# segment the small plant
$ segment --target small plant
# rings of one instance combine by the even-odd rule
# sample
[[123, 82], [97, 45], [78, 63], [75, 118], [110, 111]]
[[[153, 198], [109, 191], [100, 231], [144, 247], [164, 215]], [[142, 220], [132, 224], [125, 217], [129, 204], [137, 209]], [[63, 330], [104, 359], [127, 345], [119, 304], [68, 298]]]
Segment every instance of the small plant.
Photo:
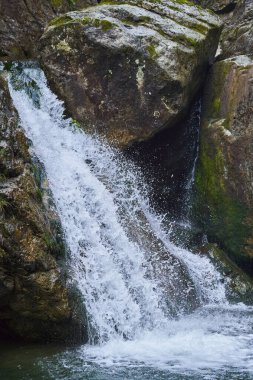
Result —
[[7, 149], [3, 147], [0, 147], [0, 158], [5, 158], [7, 153]]
[[76, 130], [81, 128], [81, 125], [77, 120], [73, 119], [72, 118], [71, 123], [72, 127]]
[[6, 198], [1, 195], [0, 196], [0, 214], [4, 214], [5, 209], [9, 206], [9, 203]]
[[46, 246], [48, 252], [52, 254], [53, 256], [57, 258], [60, 257], [65, 250], [64, 242], [62, 241], [60, 237], [58, 238], [54, 236], [53, 235], [53, 234], [49, 232], [45, 232], [42, 237]]
[[5, 62], [4, 63], [4, 70], [8, 71], [12, 71], [11, 70], [13, 66], [12, 62], [7, 61]]
[[68, 4], [71, 6], [75, 6], [76, 2], [76, 0], [68, 0]]
[[5, 182], [6, 180], [6, 176], [4, 174], [0, 174], [0, 182]]
[[39, 202], [42, 202], [43, 200], [43, 191], [39, 188], [37, 188], [36, 192], [36, 196]]

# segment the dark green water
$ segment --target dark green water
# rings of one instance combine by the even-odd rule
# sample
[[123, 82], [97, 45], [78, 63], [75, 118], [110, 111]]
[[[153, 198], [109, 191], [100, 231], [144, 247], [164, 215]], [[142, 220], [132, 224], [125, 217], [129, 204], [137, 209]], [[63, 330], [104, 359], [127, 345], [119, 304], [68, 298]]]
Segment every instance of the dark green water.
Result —
[[191, 315], [183, 317], [177, 320], [171, 320], [170, 331], [151, 331], [138, 337], [133, 341], [113, 340], [101, 346], [91, 346], [87, 345], [72, 347], [49, 345], [34, 345], [0, 344], [0, 380], [7, 380], [157, 380], [249, 380], [253, 380], [253, 310], [242, 305], [233, 307], [200, 309]]
[[242, 372], [230, 371], [225, 369], [218, 372], [211, 370], [203, 370], [202, 372], [186, 371], [182, 373], [172, 373], [175, 371], [161, 370], [146, 366], [140, 363], [136, 366], [133, 364], [129, 366], [119, 366], [119, 363], [107, 367], [99, 365], [79, 357], [78, 352], [79, 348], [69, 348], [56, 346], [20, 345], [0, 344], [0, 380], [87, 380], [122, 380], [126, 379], [137, 380], [181, 380], [185, 379], [194, 380], [249, 380], [253, 379], [253, 375], [246, 372]]

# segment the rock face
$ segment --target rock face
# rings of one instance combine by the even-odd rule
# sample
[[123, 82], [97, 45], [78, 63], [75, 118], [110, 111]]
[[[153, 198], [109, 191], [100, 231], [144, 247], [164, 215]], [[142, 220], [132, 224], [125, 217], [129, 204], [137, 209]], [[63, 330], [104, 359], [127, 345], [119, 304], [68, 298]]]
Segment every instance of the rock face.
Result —
[[233, 303], [241, 302], [252, 305], [253, 301], [253, 282], [252, 278], [239, 268], [216, 244], [208, 244], [207, 248], [211, 259], [220, 272], [224, 277], [226, 285], [226, 296], [229, 301]]
[[235, 7], [238, 1], [239, 0], [194, 0], [193, 2], [201, 6], [201, 7], [208, 8], [215, 12], [219, 14], [225, 14], [231, 12]]
[[4, 78], [0, 75], [0, 214], [0, 339], [5, 336], [35, 341], [64, 341], [73, 333], [73, 329], [79, 328], [71, 309], [69, 301], [69, 297], [55, 259], [53, 255], [63, 254], [61, 246], [57, 238], [57, 230], [54, 217], [47, 211], [42, 202], [42, 191], [39, 184], [39, 172], [32, 163], [28, 150], [28, 144], [22, 130], [18, 126], [18, 118], [9, 95], [7, 84]]
[[36, 43], [42, 34], [45, 26], [48, 21], [61, 13], [69, 11], [73, 9], [79, 9], [97, 3], [97, 0], [79, 0], [75, 1], [71, 0], [42, 0], [38, 1], [26, 0], [0, 0], [0, 37], [0, 60], [9, 59], [21, 59], [33, 57], [37, 55], [37, 47]]
[[252, 0], [244, 0], [239, 2], [233, 14], [233, 16], [226, 25], [222, 34], [221, 43], [222, 53], [222, 57], [225, 58], [237, 55], [253, 55], [253, 4]]
[[[253, 256], [253, 109], [253, 54], [251, 46], [252, 36], [249, 29], [252, 22], [250, 10], [251, 6], [247, 0], [238, 5], [232, 19], [235, 24], [230, 24], [228, 33], [224, 31], [221, 57], [228, 56], [230, 57], [216, 62], [210, 72], [206, 86], [203, 105], [200, 156], [196, 177], [197, 201], [198, 219], [212, 241], [218, 242], [232, 259], [245, 270], [253, 274], [252, 260]], [[240, 13], [244, 10], [244, 16]]]
[[128, 4], [116, 3], [104, 4], [81, 11], [71, 12], [50, 22], [41, 40], [41, 60], [53, 88], [65, 102], [68, 110], [72, 116], [80, 122], [85, 129], [98, 132], [104, 136], [112, 143], [125, 147], [133, 142], [147, 139], [163, 128], [172, 126], [184, 116], [192, 100], [201, 86], [207, 67], [213, 59], [217, 46], [221, 25], [218, 17], [189, 3], [162, 0], [158, 2], [144, 1], [127, 1]]

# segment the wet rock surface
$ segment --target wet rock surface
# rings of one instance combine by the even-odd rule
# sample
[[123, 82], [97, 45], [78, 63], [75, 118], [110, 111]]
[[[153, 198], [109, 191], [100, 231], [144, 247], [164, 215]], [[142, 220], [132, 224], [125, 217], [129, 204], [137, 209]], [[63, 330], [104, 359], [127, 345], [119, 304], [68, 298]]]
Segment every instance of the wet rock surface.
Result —
[[196, 185], [201, 194], [198, 204], [200, 210], [199, 217], [212, 238], [216, 237], [238, 263], [248, 270], [253, 271], [251, 262], [253, 255], [252, 235], [253, 219], [253, 190], [252, 186], [253, 174], [253, 120], [252, 116], [253, 102], [253, 61], [245, 56], [240, 56], [215, 63], [210, 73], [205, 91], [202, 120], [200, 157], [196, 180]]
[[68, 340], [74, 331], [81, 334], [81, 328], [80, 323], [74, 315], [66, 285], [63, 275], [60, 271], [56, 261], [57, 256], [64, 256], [64, 247], [59, 232], [57, 216], [54, 212], [46, 209], [42, 201], [43, 191], [39, 182], [39, 172], [31, 159], [28, 149], [28, 143], [23, 132], [19, 126], [18, 117], [11, 100], [6, 80], [2, 74], [0, 80], [0, 218], [0, 337], [20, 338], [31, 341], [63, 341]]
[[225, 250], [234, 262], [251, 274], [253, 273], [252, 261], [253, 255], [253, 186], [253, 92], [252, 29], [253, 25], [252, 18], [252, 2], [246, 0], [238, 3], [230, 22], [226, 24], [222, 35], [221, 54], [211, 70], [207, 80], [204, 97], [201, 130], [200, 157], [196, 177], [198, 218], [211, 239], [218, 242]]

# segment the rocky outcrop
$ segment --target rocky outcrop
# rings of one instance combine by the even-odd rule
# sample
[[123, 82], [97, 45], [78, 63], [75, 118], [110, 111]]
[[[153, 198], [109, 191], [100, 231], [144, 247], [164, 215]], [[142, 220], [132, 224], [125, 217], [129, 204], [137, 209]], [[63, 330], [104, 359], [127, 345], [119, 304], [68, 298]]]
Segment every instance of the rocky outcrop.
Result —
[[75, 9], [83, 8], [98, 2], [95, 0], [42, 0], [38, 1], [24, 0], [1, 0], [0, 3], [0, 60], [9, 59], [23, 59], [33, 57], [37, 55], [37, 42], [43, 32], [45, 26], [49, 20], [62, 13]]
[[98, 132], [104, 136], [112, 143], [124, 147], [134, 142], [147, 139], [162, 129], [176, 124], [185, 114], [192, 100], [202, 84], [208, 65], [213, 59], [217, 46], [221, 24], [218, 17], [187, 2], [183, 5], [181, 1], [130, 1], [125, 4], [114, 2], [100, 5], [81, 11], [71, 12], [50, 22], [41, 40], [41, 60], [53, 88], [65, 102], [69, 113], [82, 124], [85, 129]]
[[57, 224], [57, 216], [45, 208], [42, 201], [43, 193], [40, 181], [40, 173], [38, 167], [32, 163], [28, 150], [28, 143], [23, 132], [18, 125], [18, 118], [9, 95], [6, 80], [0, 75], [0, 216], [0, 340], [5, 336], [33, 341], [63, 341], [68, 339], [76, 329], [81, 330], [80, 323], [73, 314], [69, 299], [69, 295], [65, 286], [63, 276], [60, 272], [55, 259], [57, 255], [65, 255]]
[[218, 242], [233, 260], [245, 270], [253, 274], [253, 184], [253, 65], [252, 34], [250, 30], [250, 24], [252, 29], [251, 3], [246, 0], [238, 5], [229, 26], [227, 24], [223, 34], [221, 59], [228, 56], [228, 58], [216, 62], [210, 72], [205, 91], [201, 127], [201, 136], [200, 157], [196, 177], [198, 219], [212, 241]]
[[253, 282], [252, 278], [245, 273], [215, 244], [208, 244], [206, 248], [210, 256], [210, 258], [223, 277], [226, 285], [226, 296], [229, 301], [233, 303], [237, 302], [241, 302], [252, 305], [253, 303]]
[[233, 14], [233, 16], [225, 26], [221, 39], [222, 58], [226, 58], [237, 55], [253, 55], [253, 4], [252, 0], [241, 0], [238, 4]]
[[220, 15], [224, 22], [224, 28], [221, 37], [221, 57], [224, 59], [232, 56], [245, 54], [249, 55], [253, 54], [253, 35], [252, 31], [253, 25], [253, 2], [250, 0], [219, 0], [221, 1], [208, 0], [204, 1], [196, 0], [197, 3], [204, 7], [211, 9]]
[[193, 0], [193, 2], [201, 6], [201, 7], [210, 9], [215, 12], [222, 15], [222, 14], [226, 14], [232, 12], [238, 2], [238, 0]]

